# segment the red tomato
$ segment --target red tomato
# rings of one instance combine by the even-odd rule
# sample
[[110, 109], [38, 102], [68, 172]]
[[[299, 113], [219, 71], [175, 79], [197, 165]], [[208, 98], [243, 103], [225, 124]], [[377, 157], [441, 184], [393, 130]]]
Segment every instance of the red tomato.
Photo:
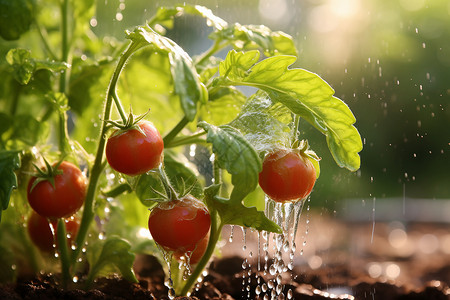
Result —
[[32, 188], [33, 184], [37, 177], [32, 177], [30, 180], [28, 185], [27, 196], [30, 206], [40, 215], [48, 218], [58, 218], [71, 216], [80, 209], [83, 204], [85, 199], [87, 183], [86, 178], [82, 173], [78, 167], [71, 163], [64, 161], [57, 167], [62, 173], [55, 176], [54, 179], [54, 187], [49, 180], [42, 181]]
[[265, 193], [272, 199], [278, 202], [283, 202], [299, 200], [306, 198], [311, 192], [316, 180], [316, 171], [311, 161], [300, 154], [289, 150], [278, 150], [267, 155], [264, 160], [262, 170], [259, 176], [259, 184]]
[[[31, 240], [41, 251], [46, 252], [54, 252], [54, 245], [56, 241], [56, 235], [54, 236], [51, 228], [48, 219], [38, 214], [33, 210], [28, 219], [27, 224], [27, 229]], [[72, 217], [65, 220], [66, 232], [68, 236], [68, 241], [69, 247], [76, 236], [80, 225], [78, 218]], [[52, 226], [56, 233], [57, 223], [56, 221], [52, 221]]]
[[166, 202], [160, 204], [152, 210], [148, 222], [149, 230], [155, 242], [165, 249], [171, 251], [179, 250], [184, 252], [188, 249], [194, 249], [199, 242], [208, 232], [210, 228], [211, 220], [209, 212], [206, 207], [202, 202], [191, 196], [185, 196], [183, 199]]
[[162, 155], [164, 147], [163, 141], [160, 134], [151, 122], [143, 120], [137, 124], [146, 135], [135, 129], [130, 129], [118, 134], [117, 131], [108, 139], [106, 147], [106, 157], [109, 164], [113, 169], [121, 173], [132, 176], [142, 174], [158, 166], [162, 160]]
[[186, 261], [186, 256], [189, 256], [189, 264], [194, 264], [198, 263], [205, 253], [208, 245], [210, 235], [209, 231], [202, 240], [200, 240], [195, 246], [185, 250], [178, 250], [173, 253], [175, 259], [181, 262], [183, 256]]

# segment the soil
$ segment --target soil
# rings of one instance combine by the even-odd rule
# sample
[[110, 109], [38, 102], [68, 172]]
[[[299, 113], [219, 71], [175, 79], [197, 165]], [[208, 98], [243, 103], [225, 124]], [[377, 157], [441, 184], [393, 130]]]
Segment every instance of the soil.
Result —
[[[435, 299], [450, 300], [450, 237], [447, 224], [409, 224], [405, 227], [401, 224], [389, 222], [383, 223], [351, 223], [319, 216], [314, 216], [299, 228], [297, 240], [306, 241], [296, 252], [293, 271], [283, 272], [281, 277], [285, 299], [290, 292], [292, 299], [367, 299], [374, 300]], [[133, 285], [119, 277], [101, 278], [97, 280], [93, 288], [87, 291], [75, 287], [64, 291], [58, 284], [56, 276], [46, 274], [35, 278], [21, 278], [15, 283], [4, 284], [0, 286], [0, 299], [124, 299], [168, 299], [168, 291], [164, 284], [164, 269], [156, 258], [148, 255], [138, 255], [135, 262], [135, 270], [139, 283]], [[245, 232], [235, 228], [233, 232], [233, 243], [223, 242], [222, 249], [223, 258], [214, 258], [208, 270], [208, 273], [190, 297], [178, 297], [174, 299], [263, 299], [264, 293], [256, 297], [257, 286], [276, 281], [268, 272], [264, 272], [263, 261], [258, 250], [258, 238], [255, 232]], [[228, 237], [230, 228], [224, 229], [224, 237]], [[247, 260], [243, 270], [244, 256]], [[245, 240], [243, 251], [241, 240]], [[258, 256], [260, 261], [258, 272]]]

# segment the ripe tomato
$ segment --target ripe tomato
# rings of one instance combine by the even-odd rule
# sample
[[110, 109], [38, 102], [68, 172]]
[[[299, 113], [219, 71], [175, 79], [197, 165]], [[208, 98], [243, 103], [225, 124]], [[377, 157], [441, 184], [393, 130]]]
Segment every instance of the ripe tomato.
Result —
[[181, 262], [184, 256], [184, 260], [187, 260], [186, 256], [189, 256], [189, 264], [193, 265], [194, 264], [198, 263], [205, 253], [208, 245], [210, 235], [209, 231], [205, 236], [205, 237], [200, 240], [195, 246], [185, 250], [178, 250], [173, 253], [174, 258], [180, 262]]
[[109, 164], [113, 169], [121, 173], [132, 176], [142, 174], [156, 167], [161, 163], [164, 146], [163, 141], [160, 134], [151, 122], [143, 120], [137, 124], [146, 135], [142, 134], [139, 130], [134, 129], [130, 129], [120, 133], [115, 132], [108, 140], [106, 146], [106, 157]]
[[150, 214], [148, 224], [150, 232], [155, 242], [168, 251], [174, 251], [178, 250], [184, 252], [188, 249], [194, 249], [199, 242], [208, 232], [210, 228], [211, 220], [209, 212], [205, 205], [200, 201], [190, 195], [178, 200], [174, 200], [162, 203], [155, 207]]
[[304, 199], [310, 194], [315, 183], [316, 179], [316, 171], [311, 161], [307, 158], [296, 152], [288, 150], [278, 150], [268, 154], [263, 161], [263, 167], [259, 177], [259, 184], [265, 193], [272, 199], [278, 202], [284, 202]]
[[[38, 214], [33, 210], [28, 219], [27, 224], [27, 228], [29, 236], [31, 240], [41, 251], [46, 252], [54, 252], [54, 244], [56, 244], [56, 234], [54, 236], [51, 228], [48, 219]], [[77, 235], [80, 224], [78, 218], [72, 217], [65, 220], [66, 232], [68, 236], [68, 243], [70, 247], [70, 245]], [[56, 233], [57, 225], [56, 220], [52, 222], [52, 226]]]
[[33, 184], [37, 177], [32, 177], [29, 182], [28, 186], [27, 195], [28, 201], [31, 207], [40, 215], [49, 218], [58, 218], [71, 216], [80, 209], [83, 204], [85, 199], [87, 183], [86, 178], [78, 167], [71, 163], [64, 160], [57, 169], [63, 172], [55, 176], [54, 179], [54, 186], [47, 180], [39, 182], [33, 188]]

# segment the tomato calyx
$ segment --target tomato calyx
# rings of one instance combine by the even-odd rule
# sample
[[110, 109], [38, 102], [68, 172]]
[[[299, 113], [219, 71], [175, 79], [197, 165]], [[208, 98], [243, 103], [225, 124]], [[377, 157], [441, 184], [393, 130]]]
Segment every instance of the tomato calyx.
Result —
[[146, 117], [150, 110], [150, 109], [146, 112], [143, 114], [135, 116], [132, 111], [132, 109], [130, 106], [130, 112], [127, 118], [126, 117], [126, 121], [122, 120], [115, 121], [111, 120], [107, 120], [105, 121], [108, 125], [112, 125], [113, 128], [117, 128], [118, 130], [113, 133], [111, 137], [117, 136], [122, 134], [127, 131], [132, 130], [136, 130], [143, 134], [145, 136], [147, 136], [145, 132], [140, 128], [139, 123], [142, 120]]
[[307, 140], [295, 140], [292, 147], [293, 149], [290, 151], [297, 153], [302, 157], [311, 161], [316, 171], [316, 178], [318, 178], [320, 174], [320, 165], [319, 163], [321, 159], [311, 148], [310, 150], [309, 144]]
[[181, 191], [177, 192], [170, 182], [170, 180], [167, 174], [164, 169], [164, 165], [162, 164], [158, 167], [158, 171], [155, 170], [159, 176], [164, 189], [164, 193], [161, 192], [151, 187], [152, 191], [161, 197], [157, 199], [154, 198], [150, 200], [158, 202], [166, 202], [175, 201], [183, 198], [190, 194], [195, 186], [195, 182], [186, 188], [183, 183], [183, 187]]
[[43, 159], [45, 163], [45, 168], [41, 168], [34, 164], [33, 165], [35, 168], [37, 172], [31, 175], [37, 178], [36, 179], [33, 183], [30, 190], [31, 191], [40, 183], [46, 181], [50, 182], [50, 183], [54, 189], [55, 187], [55, 176], [63, 174], [63, 171], [59, 169], [59, 167], [63, 161], [63, 160], [58, 161], [53, 167], [44, 157]]

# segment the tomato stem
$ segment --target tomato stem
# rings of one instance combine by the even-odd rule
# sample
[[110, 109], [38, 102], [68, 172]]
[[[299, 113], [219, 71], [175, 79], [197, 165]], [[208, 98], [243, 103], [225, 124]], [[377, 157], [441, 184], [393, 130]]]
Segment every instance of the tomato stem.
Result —
[[185, 115], [176, 126], [163, 138], [164, 146], [167, 147], [167, 145], [170, 145], [170, 143], [177, 135], [189, 122]]
[[198, 144], [205, 143], [205, 139], [199, 138], [207, 133], [204, 131], [202, 131], [189, 136], [183, 136], [178, 138], [174, 138], [170, 143], [166, 145], [165, 143], [164, 147], [165, 149], [172, 148], [185, 145], [192, 144]]
[[65, 224], [64, 220], [61, 218], [58, 219], [56, 234], [57, 236], [58, 247], [60, 252], [60, 256], [62, 275], [62, 284], [64, 288], [67, 288], [68, 283], [70, 279], [70, 262], [69, 251], [67, 242], [67, 238]]
[[216, 210], [210, 210], [211, 220], [211, 233], [207, 248], [203, 256], [196, 266], [192, 273], [186, 281], [185, 284], [180, 293], [180, 295], [186, 295], [192, 289], [198, 278], [206, 267], [212, 256], [214, 252], [217, 243], [221, 235], [221, 232], [224, 224], [221, 221]]
[[170, 180], [165, 171], [163, 162], [161, 163], [158, 168], [160, 177], [168, 199], [170, 200], [174, 200], [178, 199], [178, 194], [173, 187], [170, 182]]
[[[102, 122], [96, 156], [90, 174], [86, 197], [82, 217], [80, 226], [76, 240], [76, 247], [72, 256], [72, 265], [75, 264], [82, 248], [90, 225], [94, 217], [94, 202], [98, 181], [105, 166], [103, 162], [103, 156], [106, 143], [106, 134], [109, 126], [106, 122]], [[103, 120], [109, 120], [111, 113], [113, 100], [117, 82], [121, 72], [126, 62], [135, 51], [140, 48], [141, 44], [132, 42], [122, 54], [112, 76], [108, 90], [103, 113]]]
[[228, 47], [229, 42], [228, 42], [221, 44], [222, 40], [218, 38], [210, 48], [195, 59], [195, 65], [199, 65], [200, 66], [205, 63], [206, 60], [217, 52], [226, 47], [227, 45]]
[[114, 89], [114, 91], [111, 96], [114, 101], [114, 103], [119, 114], [123, 122], [123, 124], [127, 124], [128, 123], [128, 119], [124, 109], [118, 96], [116, 91]]

